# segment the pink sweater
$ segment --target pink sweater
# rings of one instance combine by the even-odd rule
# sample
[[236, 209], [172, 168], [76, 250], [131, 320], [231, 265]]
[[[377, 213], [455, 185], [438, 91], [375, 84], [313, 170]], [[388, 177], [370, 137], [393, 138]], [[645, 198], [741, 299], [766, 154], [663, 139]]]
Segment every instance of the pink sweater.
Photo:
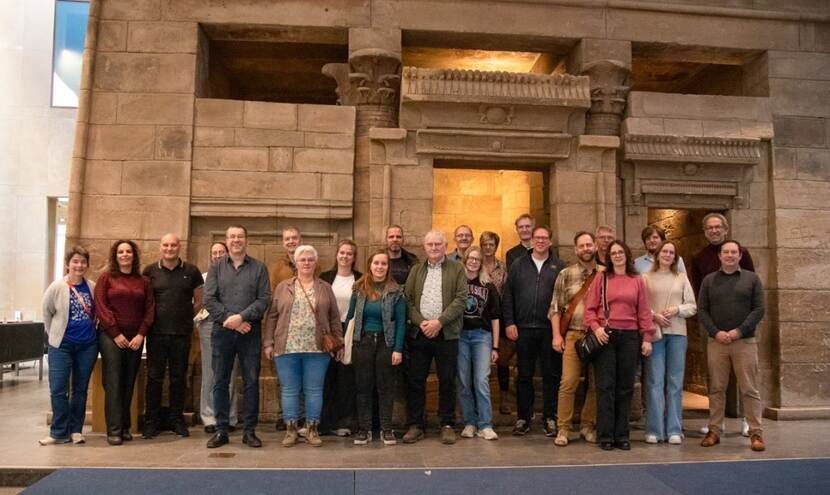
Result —
[[594, 331], [604, 326], [619, 330], [640, 331], [644, 341], [650, 342], [654, 331], [651, 310], [647, 296], [647, 290], [643, 281], [639, 275], [635, 276], [608, 274], [608, 288], [609, 320], [606, 326], [604, 319], [604, 312], [601, 295], [603, 277], [599, 276], [594, 279], [586, 295], [584, 319], [586, 325]]

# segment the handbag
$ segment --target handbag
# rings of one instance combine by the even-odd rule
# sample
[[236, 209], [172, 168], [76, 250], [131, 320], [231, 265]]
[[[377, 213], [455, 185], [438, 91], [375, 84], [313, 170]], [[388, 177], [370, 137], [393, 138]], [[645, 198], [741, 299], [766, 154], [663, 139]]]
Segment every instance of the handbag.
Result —
[[[322, 336], [322, 351], [330, 353], [335, 353], [345, 346], [341, 338], [333, 334], [328, 330], [328, 326], [326, 326], [327, 331]], [[322, 327], [317, 317], [316, 308], [312, 303], [306, 291], [301, 282], [300, 283], [301, 289], [308, 303], [312, 310], [317, 325]]]
[[344, 339], [344, 352], [342, 360], [341, 358], [341, 363], [345, 365], [351, 364], [352, 358], [353, 341], [355, 329], [355, 318], [351, 318], [348, 323]]
[[[593, 359], [602, 346], [593, 331], [588, 329], [583, 337], [577, 340], [575, 344], [575, 349], [580, 359], [586, 363]], [[602, 299], [604, 314], [604, 319], [606, 326], [609, 320], [609, 308], [607, 300], [607, 276], [603, 271], [602, 290]]]

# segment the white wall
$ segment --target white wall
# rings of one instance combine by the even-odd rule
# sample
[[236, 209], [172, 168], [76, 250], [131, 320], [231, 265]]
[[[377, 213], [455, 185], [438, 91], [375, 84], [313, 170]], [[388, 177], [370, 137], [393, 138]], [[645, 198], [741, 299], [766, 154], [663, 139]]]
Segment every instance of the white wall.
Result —
[[4, 238], [0, 241], [0, 316], [10, 320], [15, 310], [22, 310], [24, 317], [40, 317], [40, 300], [51, 271], [48, 266], [48, 197], [67, 196], [76, 109], [52, 108], [50, 102], [54, 14], [55, 0], [0, 0], [0, 113], [0, 230]]

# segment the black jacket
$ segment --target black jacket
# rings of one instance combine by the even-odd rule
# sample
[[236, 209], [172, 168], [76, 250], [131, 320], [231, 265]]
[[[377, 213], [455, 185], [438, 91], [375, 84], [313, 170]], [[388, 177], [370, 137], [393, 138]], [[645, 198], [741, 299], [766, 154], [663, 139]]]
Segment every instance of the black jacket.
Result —
[[549, 256], [543, 265], [541, 271], [538, 271], [531, 255], [523, 256], [516, 260], [509, 270], [508, 278], [503, 290], [502, 302], [503, 320], [504, 327], [514, 324], [520, 328], [550, 328], [551, 324], [547, 316], [553, 293], [554, 284], [560, 271], [566, 267], [566, 263], [559, 259], [553, 251], [549, 251]]
[[[333, 269], [320, 273], [320, 278], [327, 283], [332, 284], [337, 274], [337, 269], [335, 266]], [[359, 271], [353, 269], [354, 276], [356, 281], [360, 279], [362, 275]]]

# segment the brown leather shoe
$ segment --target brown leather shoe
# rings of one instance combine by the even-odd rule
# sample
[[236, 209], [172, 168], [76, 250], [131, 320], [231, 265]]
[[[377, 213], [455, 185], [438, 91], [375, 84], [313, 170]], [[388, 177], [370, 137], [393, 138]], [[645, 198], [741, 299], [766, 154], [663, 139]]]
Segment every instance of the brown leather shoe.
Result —
[[750, 439], [751, 443], [751, 450], [753, 451], [760, 452], [765, 450], [765, 444], [760, 434], [753, 434]]
[[719, 435], [711, 431], [709, 431], [701, 442], [701, 446], [706, 447], [710, 447], [720, 443]]

